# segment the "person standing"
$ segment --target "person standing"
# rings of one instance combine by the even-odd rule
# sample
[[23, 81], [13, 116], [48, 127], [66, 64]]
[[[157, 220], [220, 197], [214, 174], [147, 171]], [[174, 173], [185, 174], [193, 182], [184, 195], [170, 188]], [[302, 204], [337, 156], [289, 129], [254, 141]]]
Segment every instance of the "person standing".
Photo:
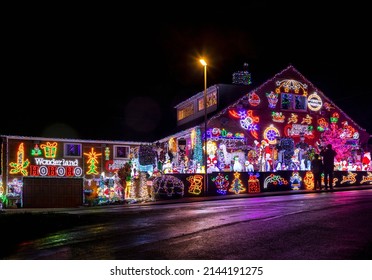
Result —
[[319, 154], [315, 154], [314, 157], [314, 158], [311, 162], [311, 168], [314, 178], [314, 190], [316, 190], [318, 186], [319, 190], [323, 189], [322, 188], [321, 181], [321, 175], [323, 171], [323, 163], [321, 159], [319, 158]]
[[323, 158], [324, 176], [325, 189], [327, 190], [329, 185], [330, 189], [333, 189], [333, 180], [334, 174], [333, 176], [334, 168], [334, 162], [336, 154], [336, 151], [332, 149], [332, 144], [328, 144], [325, 149], [322, 150], [320, 154]]

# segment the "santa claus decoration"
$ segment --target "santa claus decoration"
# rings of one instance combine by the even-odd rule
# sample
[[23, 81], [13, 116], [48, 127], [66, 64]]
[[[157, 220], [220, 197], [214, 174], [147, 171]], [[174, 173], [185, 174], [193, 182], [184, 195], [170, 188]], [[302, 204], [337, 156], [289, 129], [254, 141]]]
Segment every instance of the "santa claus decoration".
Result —
[[363, 169], [364, 171], [371, 170], [371, 153], [369, 152], [365, 152], [363, 156], [362, 161]]

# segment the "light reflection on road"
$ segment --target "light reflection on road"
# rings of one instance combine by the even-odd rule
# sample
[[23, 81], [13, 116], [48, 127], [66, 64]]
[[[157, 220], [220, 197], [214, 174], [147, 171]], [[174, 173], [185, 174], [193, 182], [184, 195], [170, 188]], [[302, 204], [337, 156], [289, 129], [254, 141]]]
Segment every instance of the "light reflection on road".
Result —
[[[182, 244], [193, 241], [198, 242], [203, 242], [202, 235], [209, 231], [221, 228], [227, 228], [233, 226], [265, 221], [272, 223], [272, 220], [293, 216], [294, 217], [307, 214], [318, 216], [330, 209], [334, 211], [343, 206], [353, 205], [362, 199], [359, 191], [349, 191], [345, 192], [303, 194], [295, 195], [210, 201], [190, 203], [157, 205], [144, 205], [119, 206], [92, 210], [98, 215], [105, 215], [105, 222], [88, 226], [76, 227], [70, 230], [61, 231], [19, 246], [18, 251], [8, 259], [114, 259], [119, 255], [123, 255], [126, 250], [132, 250], [143, 245], [172, 241], [172, 244]], [[367, 197], [372, 198], [372, 190], [365, 190], [363, 200]], [[90, 211], [89, 210], [72, 212], [70, 213], [82, 215]]]

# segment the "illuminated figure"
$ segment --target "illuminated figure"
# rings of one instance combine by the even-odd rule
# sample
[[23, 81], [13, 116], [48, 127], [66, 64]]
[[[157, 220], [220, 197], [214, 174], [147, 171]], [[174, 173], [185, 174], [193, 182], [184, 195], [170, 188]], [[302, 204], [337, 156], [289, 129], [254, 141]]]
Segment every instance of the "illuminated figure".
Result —
[[239, 161], [239, 157], [237, 156], [234, 157], [233, 171], [236, 172], [242, 172], [243, 170], [242, 164]]
[[254, 172], [254, 167], [252, 163], [250, 161], [246, 160], [245, 163], [245, 171], [248, 172]]

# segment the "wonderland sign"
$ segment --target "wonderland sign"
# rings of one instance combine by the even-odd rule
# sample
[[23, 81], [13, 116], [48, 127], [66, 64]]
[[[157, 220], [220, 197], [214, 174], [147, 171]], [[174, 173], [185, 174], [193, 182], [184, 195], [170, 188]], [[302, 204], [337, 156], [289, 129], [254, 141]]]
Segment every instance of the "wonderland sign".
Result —
[[78, 177], [82, 176], [83, 172], [82, 168], [79, 165], [78, 159], [73, 160], [59, 159], [55, 159], [35, 158], [35, 165], [30, 165], [29, 176], [51, 176], [56, 177], [54, 176], [63, 177]]

